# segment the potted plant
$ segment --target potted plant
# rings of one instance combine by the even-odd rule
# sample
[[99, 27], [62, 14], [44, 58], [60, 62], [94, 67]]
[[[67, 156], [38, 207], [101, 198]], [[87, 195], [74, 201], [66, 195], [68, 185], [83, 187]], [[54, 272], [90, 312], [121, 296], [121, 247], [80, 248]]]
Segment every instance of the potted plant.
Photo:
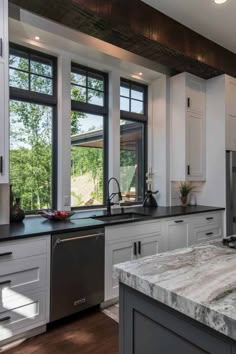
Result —
[[186, 207], [188, 204], [188, 196], [189, 194], [193, 189], [194, 188], [190, 182], [180, 182], [179, 189], [180, 195], [182, 206]]

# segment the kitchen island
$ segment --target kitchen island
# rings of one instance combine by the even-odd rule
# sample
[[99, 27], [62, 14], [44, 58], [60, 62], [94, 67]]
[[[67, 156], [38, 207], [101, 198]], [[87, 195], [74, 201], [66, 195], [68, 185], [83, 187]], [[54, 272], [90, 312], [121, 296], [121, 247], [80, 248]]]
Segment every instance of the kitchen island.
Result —
[[215, 242], [165, 253], [121, 264], [114, 267], [114, 276], [120, 281], [120, 354], [215, 354], [236, 354], [236, 250], [224, 246], [219, 242]]

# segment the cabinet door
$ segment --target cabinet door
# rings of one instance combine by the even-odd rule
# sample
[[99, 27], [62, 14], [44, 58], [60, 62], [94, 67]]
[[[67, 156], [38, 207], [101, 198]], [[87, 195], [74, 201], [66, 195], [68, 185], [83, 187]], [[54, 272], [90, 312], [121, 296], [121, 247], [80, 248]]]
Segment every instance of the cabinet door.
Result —
[[236, 81], [234, 78], [230, 78], [228, 81], [228, 85], [227, 86], [228, 90], [227, 91], [227, 108], [228, 114], [233, 115], [231, 116], [236, 116]]
[[4, 1], [1, 1], [0, 4], [0, 61], [1, 59], [3, 54], [2, 49], [3, 42], [4, 28]]
[[188, 243], [188, 224], [185, 220], [181, 220], [179, 219], [173, 221], [167, 222], [166, 226], [167, 230], [166, 231], [167, 245], [167, 249], [168, 251], [175, 250], [175, 249], [187, 247]]
[[205, 121], [203, 117], [189, 112], [187, 115], [187, 123], [186, 121], [187, 126], [186, 139], [187, 143], [186, 145], [187, 167], [187, 179], [192, 180], [204, 180], [205, 176], [205, 161], [204, 157], [205, 143], [205, 135], [204, 130], [205, 128], [204, 123]]
[[0, 93], [1, 91], [0, 98], [0, 152], [0, 183], [8, 183], [8, 158], [7, 154], [8, 148], [8, 137], [7, 139], [8, 133], [7, 129], [8, 115], [8, 100], [6, 99], [8, 90], [8, 88], [6, 84], [6, 75], [5, 70], [9, 70], [6, 67], [5, 63], [1, 62], [0, 63]]
[[[236, 151], [236, 115], [228, 114], [227, 118], [226, 119], [226, 149], [234, 151]], [[235, 99], [236, 101], [236, 96]]]
[[190, 75], [186, 75], [186, 84], [187, 104], [187, 110], [188, 110], [195, 113], [200, 115], [205, 114], [205, 81], [199, 78]]
[[158, 235], [154, 235], [146, 237], [137, 241], [138, 258], [142, 258], [147, 256], [151, 256], [163, 251], [162, 243], [162, 239], [160, 234], [156, 234]]
[[106, 245], [105, 256], [105, 302], [112, 299], [118, 297], [119, 293], [119, 285], [117, 280], [113, 278], [113, 265], [117, 264], [132, 260], [132, 259], [136, 258], [135, 253], [137, 252], [134, 247], [135, 243], [131, 241], [125, 242], [118, 242], [120, 243]]

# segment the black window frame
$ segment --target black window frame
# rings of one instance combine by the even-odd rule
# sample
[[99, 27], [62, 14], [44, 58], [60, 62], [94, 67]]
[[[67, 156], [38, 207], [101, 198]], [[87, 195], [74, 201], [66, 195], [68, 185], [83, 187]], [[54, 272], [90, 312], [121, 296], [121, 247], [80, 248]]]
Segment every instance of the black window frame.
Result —
[[[102, 204], [87, 206], [79, 206], [71, 207], [72, 210], [85, 210], [102, 208], [106, 206], [106, 202], [108, 194], [108, 185], [107, 187], [108, 179], [108, 168], [109, 154], [108, 141], [109, 119], [109, 105], [108, 86], [108, 82], [109, 78], [108, 73], [97, 70], [93, 68], [89, 67], [73, 62], [71, 64], [71, 73], [75, 72], [76, 74], [76, 69], [85, 71], [86, 77], [86, 83], [88, 83], [88, 79], [89, 73], [97, 75], [102, 76], [104, 81], [104, 105], [102, 106], [89, 103], [85, 102], [76, 101], [71, 99], [71, 111], [79, 112], [96, 115], [103, 116], [103, 161], [104, 159], [103, 168], [103, 202]], [[86, 89], [89, 88], [86, 84]], [[73, 84], [71, 81], [71, 85]]]
[[[57, 161], [58, 147], [58, 130], [57, 111], [58, 95], [57, 84], [58, 80], [57, 67], [57, 58], [48, 54], [23, 46], [10, 42], [9, 47], [9, 54], [11, 54], [11, 50], [18, 50], [26, 54], [30, 61], [30, 56], [36, 56], [43, 59], [47, 59], [51, 61], [53, 65], [52, 70], [53, 94], [51, 95], [13, 87], [9, 86], [10, 100], [12, 100], [35, 104], [48, 106], [52, 108], [53, 115], [52, 118], [52, 175], [51, 177], [52, 209], [57, 209], [58, 189], [57, 177], [58, 173], [58, 165]], [[26, 215], [33, 215], [37, 214], [41, 210], [35, 210], [29, 211], [25, 210]], [[43, 77], [45, 75], [38, 75]]]
[[[131, 93], [132, 86], [142, 88], [144, 96], [143, 101], [144, 113], [142, 114], [136, 113], [129, 111], [120, 110], [120, 120], [125, 120], [143, 124], [143, 136], [144, 140], [142, 150], [144, 160], [143, 183], [143, 201], [125, 202], [125, 204], [130, 205], [142, 205], [144, 201], [147, 189], [146, 180], [146, 176], [148, 165], [148, 128], [148, 86], [135, 81], [124, 78], [120, 78], [120, 86], [122, 86], [122, 83], [129, 87]], [[128, 98], [130, 102], [128, 107], [131, 107], [131, 96]], [[122, 96], [120, 93], [120, 97], [126, 97]]]

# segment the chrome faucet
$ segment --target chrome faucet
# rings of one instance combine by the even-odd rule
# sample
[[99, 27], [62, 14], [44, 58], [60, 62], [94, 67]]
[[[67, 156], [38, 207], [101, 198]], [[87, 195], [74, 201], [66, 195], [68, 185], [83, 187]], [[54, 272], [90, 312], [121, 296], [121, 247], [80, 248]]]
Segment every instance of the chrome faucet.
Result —
[[[107, 208], [107, 213], [111, 213], [111, 206], [115, 204], [113, 202], [112, 204], [112, 200], [117, 194], [120, 202], [121, 200], [122, 202], [122, 197], [120, 189], [120, 186], [118, 181], [115, 177], [111, 177], [108, 181], [108, 191]], [[113, 179], [116, 183], [118, 188], [118, 192], [114, 193], [114, 192], [109, 195], [109, 189], [110, 183]]]

